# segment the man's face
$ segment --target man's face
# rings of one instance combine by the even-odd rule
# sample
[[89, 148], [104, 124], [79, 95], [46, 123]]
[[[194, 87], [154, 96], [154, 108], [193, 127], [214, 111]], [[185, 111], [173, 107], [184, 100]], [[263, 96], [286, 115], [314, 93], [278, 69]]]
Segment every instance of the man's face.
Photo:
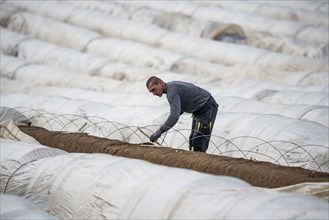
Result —
[[153, 94], [154, 95], [161, 97], [164, 91], [164, 83], [160, 82], [159, 82], [156, 84], [150, 83], [148, 87], [149, 92]]

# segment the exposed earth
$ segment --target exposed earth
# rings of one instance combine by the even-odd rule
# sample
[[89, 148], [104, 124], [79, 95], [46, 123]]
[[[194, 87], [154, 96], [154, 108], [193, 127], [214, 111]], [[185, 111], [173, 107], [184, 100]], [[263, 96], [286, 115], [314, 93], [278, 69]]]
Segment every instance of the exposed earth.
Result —
[[150, 144], [130, 144], [125, 142], [92, 136], [84, 133], [71, 133], [55, 131], [49, 131], [41, 127], [25, 126], [18, 126], [22, 131], [36, 139], [40, 143], [47, 146], [64, 150], [68, 152], [91, 153], [105, 153], [117, 156], [140, 159], [157, 164], [173, 167], [183, 168], [211, 174], [236, 177], [245, 181], [252, 185], [260, 187], [273, 188], [286, 186], [306, 182], [329, 182], [329, 173], [318, 172], [295, 167], [289, 167], [277, 165], [267, 162], [263, 162], [238, 158], [234, 158], [207, 154], [199, 152], [193, 152], [184, 150], [165, 147], [156, 147]]

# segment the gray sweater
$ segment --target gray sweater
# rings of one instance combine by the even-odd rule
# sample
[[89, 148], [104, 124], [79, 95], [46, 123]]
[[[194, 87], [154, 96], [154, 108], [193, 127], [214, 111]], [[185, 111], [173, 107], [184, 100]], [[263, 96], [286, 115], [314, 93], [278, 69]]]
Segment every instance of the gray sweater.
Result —
[[170, 115], [160, 129], [162, 132], [166, 132], [176, 124], [180, 116], [184, 112], [191, 113], [195, 112], [200, 109], [204, 105], [205, 105], [208, 100], [211, 96], [209, 92], [193, 84], [179, 81], [174, 81], [166, 83], [166, 93], [168, 101], [170, 105]]

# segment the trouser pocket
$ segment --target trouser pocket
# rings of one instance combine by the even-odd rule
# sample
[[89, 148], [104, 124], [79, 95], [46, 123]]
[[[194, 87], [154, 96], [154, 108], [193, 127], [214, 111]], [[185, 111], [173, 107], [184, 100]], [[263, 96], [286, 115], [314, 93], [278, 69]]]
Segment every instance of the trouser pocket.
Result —
[[192, 125], [192, 129], [189, 141], [190, 150], [205, 152], [207, 150], [210, 138], [211, 130], [210, 123], [208, 122], [193, 120]]
[[192, 123], [192, 127], [190, 136], [189, 141], [189, 146], [190, 150], [206, 152], [207, 149], [209, 144], [212, 131], [213, 125], [215, 121], [217, 113], [217, 105], [210, 105], [208, 111], [205, 112], [197, 115], [194, 115]]

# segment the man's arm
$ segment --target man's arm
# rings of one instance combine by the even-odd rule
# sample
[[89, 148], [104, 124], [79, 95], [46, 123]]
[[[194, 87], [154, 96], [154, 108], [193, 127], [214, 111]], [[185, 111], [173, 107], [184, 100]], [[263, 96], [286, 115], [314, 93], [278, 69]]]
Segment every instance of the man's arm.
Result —
[[170, 114], [166, 121], [165, 122], [160, 128], [161, 132], [163, 133], [167, 131], [175, 125], [178, 121], [181, 114], [181, 102], [180, 98], [178, 94], [175, 94], [170, 96], [169, 95], [168, 99], [170, 106]]
[[169, 116], [163, 125], [154, 133], [150, 136], [150, 141], [153, 142], [157, 140], [161, 135], [163, 133], [167, 131], [175, 125], [179, 119], [180, 116], [182, 112], [181, 111], [181, 102], [180, 97], [179, 95], [174, 93], [175, 94], [167, 94], [167, 98], [170, 105], [170, 114]]

